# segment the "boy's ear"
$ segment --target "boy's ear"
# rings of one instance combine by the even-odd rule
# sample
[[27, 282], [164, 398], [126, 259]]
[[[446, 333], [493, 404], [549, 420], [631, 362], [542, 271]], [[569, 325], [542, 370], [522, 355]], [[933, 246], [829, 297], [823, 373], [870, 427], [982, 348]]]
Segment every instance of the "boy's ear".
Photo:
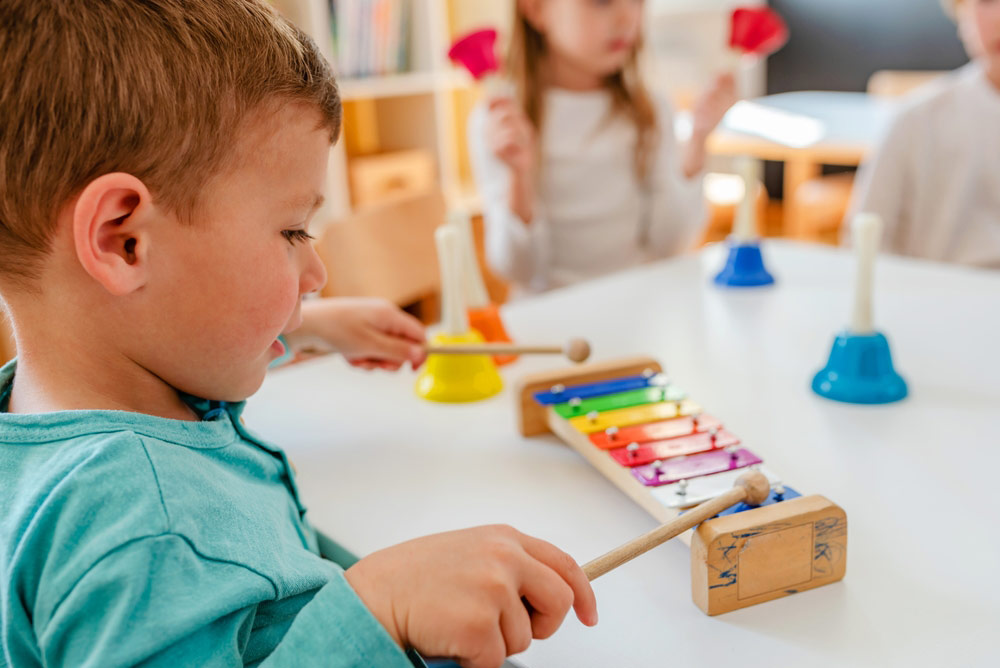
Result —
[[152, 197], [142, 181], [127, 173], [111, 173], [100, 176], [89, 183], [76, 199], [72, 211], [72, 225], [74, 245], [78, 259], [85, 270], [112, 295], [121, 296], [131, 293], [144, 285], [147, 278], [148, 223], [146, 213], [152, 211]]
[[518, 4], [521, 13], [530, 25], [539, 32], [543, 32], [543, 18], [541, 8], [541, 0], [516, 0]]

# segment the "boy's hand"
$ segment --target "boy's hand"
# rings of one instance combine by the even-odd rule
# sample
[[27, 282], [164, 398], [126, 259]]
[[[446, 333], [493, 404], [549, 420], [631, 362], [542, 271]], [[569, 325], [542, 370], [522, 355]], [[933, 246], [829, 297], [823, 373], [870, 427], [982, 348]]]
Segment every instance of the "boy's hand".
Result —
[[597, 624], [596, 600], [586, 576], [573, 559], [552, 545], [505, 526], [487, 526], [424, 537], [383, 550], [366, 557], [346, 571], [346, 579], [368, 608], [402, 647], [412, 647], [428, 657], [452, 658], [467, 668], [497, 668], [507, 656], [526, 650], [532, 638], [547, 638], [557, 630], [571, 606], [585, 625]]
[[379, 368], [396, 371], [408, 360], [415, 369], [426, 359], [424, 327], [419, 321], [387, 300], [372, 298], [329, 298], [304, 301], [302, 305], [303, 325], [288, 336], [295, 348], [312, 346], [321, 349], [331, 349], [342, 354], [351, 365], [369, 369]]

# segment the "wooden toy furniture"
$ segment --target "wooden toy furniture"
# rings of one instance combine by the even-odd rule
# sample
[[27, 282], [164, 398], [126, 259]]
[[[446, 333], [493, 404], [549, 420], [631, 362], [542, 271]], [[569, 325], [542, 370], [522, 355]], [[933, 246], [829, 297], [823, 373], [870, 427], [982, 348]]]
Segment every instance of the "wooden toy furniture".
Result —
[[383, 297], [399, 305], [405, 305], [437, 293], [440, 287], [439, 268], [434, 239], [434, 229], [446, 221], [444, 196], [437, 190], [429, 193], [368, 209], [327, 225], [317, 245], [317, 250], [327, 269], [329, 277], [323, 292], [323, 296], [358, 296]]
[[769, 492], [757, 508], [726, 499], [720, 502], [725, 509], [680, 538], [691, 545], [692, 597], [697, 606], [711, 616], [821, 586], [842, 579], [846, 567], [847, 523], [845, 511], [821, 495], [803, 496], [785, 484], [717, 418], [706, 413], [665, 377], [659, 362], [646, 356], [595, 363], [529, 375], [520, 381], [516, 395], [519, 432], [528, 437], [553, 432], [661, 523], [671, 522], [696, 505], [730, 493], [736, 479], [750, 471], [756, 471], [768, 482]]

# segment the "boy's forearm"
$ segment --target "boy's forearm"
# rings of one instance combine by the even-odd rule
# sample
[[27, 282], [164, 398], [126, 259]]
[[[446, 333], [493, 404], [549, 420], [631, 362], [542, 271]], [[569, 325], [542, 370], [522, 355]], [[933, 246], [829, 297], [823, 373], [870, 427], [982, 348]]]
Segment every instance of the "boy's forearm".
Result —
[[320, 590], [311, 602], [301, 609], [280, 643], [262, 664], [262, 668], [278, 668], [308, 664], [311, 659], [322, 660], [323, 664], [340, 668], [359, 665], [411, 668], [415, 664], [396, 643], [392, 637], [370, 613], [342, 576], [338, 576]]

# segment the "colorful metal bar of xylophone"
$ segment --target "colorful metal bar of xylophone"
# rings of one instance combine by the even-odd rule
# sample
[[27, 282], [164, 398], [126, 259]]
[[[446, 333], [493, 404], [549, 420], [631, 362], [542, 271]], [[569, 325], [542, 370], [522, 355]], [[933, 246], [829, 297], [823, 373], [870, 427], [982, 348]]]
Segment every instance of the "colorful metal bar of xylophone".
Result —
[[536, 374], [522, 380], [518, 393], [520, 430], [525, 437], [553, 431], [660, 522], [667, 522], [688, 508], [730, 490], [736, 478], [750, 467], [761, 471], [772, 484], [771, 496], [759, 507], [734, 506], [681, 538], [692, 545], [692, 592], [695, 602], [708, 614], [717, 614], [824, 585], [842, 578], [846, 567], [846, 513], [823, 496], [802, 496], [762, 465], [762, 457], [743, 446], [737, 436], [726, 430], [719, 419], [706, 414], [663, 374], [659, 363], [649, 358], [631, 358]]

